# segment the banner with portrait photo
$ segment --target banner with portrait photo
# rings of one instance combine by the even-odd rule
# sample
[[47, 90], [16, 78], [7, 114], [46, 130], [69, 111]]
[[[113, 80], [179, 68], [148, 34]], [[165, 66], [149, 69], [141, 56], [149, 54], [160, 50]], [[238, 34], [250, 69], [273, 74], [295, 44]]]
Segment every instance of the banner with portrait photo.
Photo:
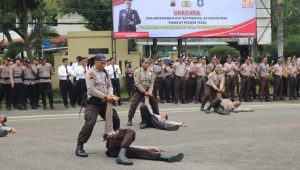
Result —
[[197, 37], [256, 37], [256, 0], [176, 0], [113, 0], [113, 12], [114, 34], [114, 38], [137, 38], [160, 37], [188, 38]]

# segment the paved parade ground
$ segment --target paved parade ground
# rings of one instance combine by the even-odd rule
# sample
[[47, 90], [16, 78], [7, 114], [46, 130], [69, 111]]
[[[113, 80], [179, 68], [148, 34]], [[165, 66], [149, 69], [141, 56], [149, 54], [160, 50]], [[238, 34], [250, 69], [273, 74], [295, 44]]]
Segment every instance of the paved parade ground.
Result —
[[[43, 170], [47, 169], [56, 170], [65, 169], [69, 170], [118, 169], [134, 169], [138, 170], [145, 169], [185, 169], [189, 170], [194, 169], [250, 169], [289, 169], [299, 169], [300, 165], [300, 105], [300, 101], [286, 102], [267, 103], [263, 102], [243, 103], [242, 107], [255, 108], [254, 112], [231, 113], [228, 117], [212, 113], [207, 115], [199, 110], [200, 105], [192, 104], [159, 104], [161, 111], [169, 113], [169, 120], [182, 121], [190, 126], [175, 132], [170, 132], [153, 129], [139, 130], [140, 115], [137, 111], [132, 128], [137, 132], [135, 145], [144, 145], [159, 146], [170, 153], [184, 152], [183, 162], [173, 163], [143, 160], [134, 160], [134, 165], [129, 167], [116, 164], [115, 159], [106, 157], [105, 152], [105, 144], [102, 140], [104, 129], [104, 122], [99, 119], [89, 142], [84, 146], [89, 155], [88, 159], [75, 156], [76, 138], [84, 122], [83, 115], [79, 118], [78, 114], [79, 108], [65, 110], [62, 105], [56, 105], [57, 109], [53, 111], [35, 110], [5, 112], [8, 117], [7, 125], [15, 127], [19, 132], [0, 139], [0, 170]], [[120, 116], [122, 128], [126, 128], [127, 116], [129, 104], [125, 104], [116, 108]]]

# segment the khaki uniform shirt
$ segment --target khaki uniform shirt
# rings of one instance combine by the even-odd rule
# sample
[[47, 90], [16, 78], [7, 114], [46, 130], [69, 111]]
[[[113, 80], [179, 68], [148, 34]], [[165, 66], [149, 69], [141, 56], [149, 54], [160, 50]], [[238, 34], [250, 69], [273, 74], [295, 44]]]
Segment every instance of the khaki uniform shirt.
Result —
[[30, 67], [25, 67], [24, 74], [24, 80], [23, 84], [28, 85], [32, 85], [36, 83], [36, 78], [37, 70], [35, 66], [36, 65], [31, 65], [31, 69]]
[[248, 66], [246, 63], [244, 64], [240, 67], [240, 71], [241, 75], [246, 76], [250, 76], [251, 75], [251, 71], [252, 69], [250, 63]]
[[200, 63], [196, 64], [194, 68], [195, 70], [196, 75], [198, 76], [202, 76], [202, 77], [206, 76], [206, 65], [201, 64], [203, 63]]
[[108, 78], [108, 75], [103, 71], [104, 70], [100, 71], [93, 66], [86, 72], [86, 80], [87, 92], [88, 96], [92, 96], [96, 97], [100, 99], [104, 99], [106, 95], [113, 95], [113, 89], [110, 78]]
[[218, 74], [214, 71], [208, 75], [208, 80], [206, 84], [209, 86], [213, 87], [215, 90], [219, 89], [223, 89], [224, 87], [225, 78], [224, 74], [220, 73]]
[[136, 87], [140, 90], [139, 91], [143, 93], [147, 91], [152, 93], [153, 89], [155, 76], [153, 72], [152, 72], [148, 69], [145, 71], [142, 67], [138, 69], [134, 72], [134, 79]]
[[185, 75], [186, 69], [185, 71], [186, 67], [185, 69], [185, 63], [180, 64], [179, 62], [174, 64], [175, 70], [175, 75], [181, 77], [183, 77]]
[[11, 67], [10, 77], [12, 85], [14, 83], [21, 83], [23, 82], [22, 79], [23, 74], [25, 69], [23, 65], [19, 65], [19, 67], [17, 64], [13, 64]]
[[166, 72], [165, 68], [166, 70], [166, 66], [167, 65], [163, 64], [160, 66], [161, 65], [156, 65], [155, 68], [156, 77], [160, 77], [165, 78], [166, 76]]
[[258, 67], [258, 72], [260, 76], [261, 77], [265, 77], [263, 78], [267, 77], [269, 70], [269, 65], [264, 63], [261, 63]]
[[226, 74], [226, 75], [230, 76], [234, 76], [235, 74], [235, 70], [237, 70], [237, 67], [236, 66], [233, 62], [229, 63], [227, 61], [224, 65], [224, 70]]
[[43, 83], [51, 82], [51, 76], [53, 73], [52, 65], [48, 63], [46, 63], [43, 65], [41, 64], [37, 66], [37, 69], [39, 80], [42, 84]]
[[278, 64], [275, 64], [272, 71], [273, 71], [274, 74], [278, 76], [282, 76], [283, 70], [283, 66]]
[[171, 67], [170, 66], [166, 66], [166, 70], [165, 68], [166, 73], [165, 71], [166, 77], [172, 76], [173, 75], [173, 71]]
[[232, 101], [228, 99], [221, 99], [221, 103], [223, 106], [224, 110], [229, 111], [231, 111], [235, 109], [237, 107], [234, 106]]
[[210, 63], [207, 65], [207, 70], [208, 74], [214, 71], [214, 64]]
[[296, 77], [297, 75], [298, 69], [297, 71], [297, 67], [298, 66], [294, 65], [291, 64], [287, 66], [287, 70], [290, 76], [292, 77]]
[[11, 72], [10, 67], [12, 66], [8, 65], [7, 67], [4, 63], [4, 65], [1, 65], [0, 68], [0, 79], [1, 77], [0, 82], [2, 84], [9, 84], [11, 83], [10, 76], [10, 70]]
[[191, 65], [187, 65], [186, 63], [186, 68], [185, 69], [186, 71], [184, 76], [186, 80], [190, 77], [191, 74], [190, 74], [192, 70], [192, 66]]

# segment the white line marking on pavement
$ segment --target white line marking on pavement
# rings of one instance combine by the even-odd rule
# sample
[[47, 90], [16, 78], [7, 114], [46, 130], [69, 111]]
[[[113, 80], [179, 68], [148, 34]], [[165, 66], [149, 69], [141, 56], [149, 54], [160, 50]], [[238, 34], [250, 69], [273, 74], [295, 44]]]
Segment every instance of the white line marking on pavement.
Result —
[[[63, 119], [69, 119], [77, 117], [79, 117], [79, 114], [77, 113], [72, 113], [68, 114], [57, 114], [41, 115], [21, 116], [14, 116], [8, 117], [10, 121], [16, 121], [35, 120], [44, 120]], [[242, 108], [257, 107], [266, 109], [269, 108], [285, 108], [287, 107], [292, 108], [296, 108], [300, 107], [300, 104], [273, 104], [263, 105], [257, 104], [259, 105], [245, 105], [240, 108]], [[199, 111], [200, 113], [200, 107], [192, 107], [188, 108], [184, 108], [164, 109], [159, 109], [162, 111], [167, 111], [167, 113], [175, 113], [173, 112], [179, 113], [189, 111]], [[118, 111], [118, 114], [121, 115], [127, 115], [128, 111]], [[81, 115], [80, 113], [80, 118], [84, 119], [83, 117], [84, 113], [82, 113]], [[138, 110], [136, 113], [140, 113]]]

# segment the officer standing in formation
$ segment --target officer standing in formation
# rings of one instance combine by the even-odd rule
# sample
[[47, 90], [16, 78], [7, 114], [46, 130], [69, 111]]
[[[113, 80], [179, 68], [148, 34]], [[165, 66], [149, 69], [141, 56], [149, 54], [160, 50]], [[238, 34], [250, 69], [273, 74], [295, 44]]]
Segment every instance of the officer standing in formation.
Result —
[[175, 104], [178, 104], [178, 102], [180, 99], [180, 94], [178, 93], [181, 93], [181, 101], [182, 103], [186, 103], [185, 100], [185, 96], [186, 96], [184, 92], [186, 91], [183, 89], [184, 77], [186, 73], [186, 68], [185, 64], [183, 60], [183, 58], [182, 56], [178, 58], [178, 62], [177, 62], [173, 65], [174, 79], [175, 83], [174, 92], [174, 100]]
[[[111, 80], [114, 91], [114, 95], [119, 97], [119, 98], [121, 97], [120, 82], [119, 78], [121, 75], [121, 71], [119, 66], [117, 65], [116, 64], [116, 60], [114, 58], [110, 58], [109, 60], [110, 64], [105, 68], [107, 71], [108, 75]], [[121, 100], [118, 100], [118, 105], [122, 105]]]
[[289, 76], [289, 99], [292, 100], [297, 99], [297, 93], [296, 89], [297, 91], [296, 85], [297, 87], [297, 74], [299, 74], [298, 71], [296, 63], [296, 58], [294, 58], [290, 61], [292, 62], [288, 64], [287, 69]]
[[36, 82], [36, 78], [37, 70], [35, 65], [33, 64], [32, 63], [30, 59], [26, 59], [25, 62], [24, 79], [23, 85], [24, 83], [24, 108], [27, 109], [27, 99], [29, 99], [30, 103], [32, 109], [37, 109], [36, 104], [35, 106], [36, 96], [36, 90], [35, 86]]
[[236, 65], [232, 62], [232, 59], [230, 55], [227, 55], [227, 61], [224, 65], [224, 69], [223, 70], [226, 76], [225, 85], [225, 93], [228, 98], [229, 96], [231, 100], [234, 101], [235, 95], [235, 77], [237, 69]]
[[15, 64], [14, 64], [11, 66], [10, 77], [12, 89], [13, 97], [13, 104], [14, 108], [18, 108], [20, 110], [24, 110], [24, 102], [23, 98], [24, 96], [24, 89], [23, 82], [22, 78], [24, 73], [24, 68], [20, 58], [17, 57], [15, 60]]
[[46, 98], [46, 92], [47, 94], [50, 106], [50, 109], [55, 109], [54, 105], [53, 104], [53, 92], [52, 88], [51, 77], [53, 73], [53, 69], [51, 64], [46, 62], [44, 58], [42, 56], [40, 59], [40, 63], [37, 67], [37, 70], [40, 83], [41, 97], [42, 99], [43, 109], [47, 109]]
[[277, 64], [274, 65], [272, 69], [272, 72], [274, 76], [274, 82], [273, 97], [273, 101], [278, 101], [278, 96], [280, 100], [283, 100], [283, 89], [282, 84], [283, 86], [282, 78], [283, 68], [282, 63], [283, 63], [282, 59], [278, 59]]
[[133, 77], [135, 69], [132, 67], [131, 62], [132, 61], [128, 61], [125, 68], [126, 82], [126, 87], [128, 94], [130, 100], [131, 98], [132, 92], [134, 84], [134, 77]]
[[3, 65], [0, 66], [0, 110], [2, 107], [2, 105], [1, 105], [3, 97], [5, 96], [6, 100], [6, 107], [7, 111], [10, 111], [11, 109], [11, 88], [12, 90], [10, 79], [10, 67], [11, 67], [10, 63], [11, 59], [10, 58], [6, 58], [4, 61]]
[[267, 58], [265, 58], [267, 57], [263, 58], [259, 66], [258, 67], [258, 72], [260, 79], [260, 88], [259, 95], [261, 100], [263, 96], [264, 97], [266, 102], [268, 102], [270, 101], [268, 95], [269, 97], [269, 85], [268, 76], [267, 78], [269, 71], [270, 73], [270, 69]]
[[132, 120], [133, 118], [138, 105], [144, 96], [148, 96], [150, 104], [154, 113], [155, 114], [159, 114], [159, 111], [157, 102], [154, 96], [153, 95], [153, 91], [155, 76], [152, 70], [152, 69], [147, 68], [149, 67], [149, 61], [148, 59], [144, 59], [140, 61], [142, 66], [134, 72], [134, 76], [135, 88], [133, 91], [130, 108], [129, 109], [127, 126], [132, 126]]
[[62, 64], [58, 69], [59, 81], [59, 85], [60, 91], [63, 101], [65, 108], [69, 108], [68, 95], [69, 97], [71, 106], [74, 108], [76, 107], [74, 102], [73, 91], [72, 81], [71, 81], [74, 74], [72, 67], [70, 66], [67, 58], [63, 58], [62, 60]]
[[206, 76], [207, 70], [205, 62], [205, 57], [201, 57], [200, 59], [199, 57], [199, 63], [194, 66], [194, 71], [196, 75], [196, 80], [195, 97], [195, 101], [194, 99], [195, 104], [199, 104], [197, 103], [201, 102], [202, 96], [203, 98], [205, 84], [206, 80]]
[[248, 99], [250, 98], [249, 94], [250, 86], [251, 76], [251, 72], [250, 57], [249, 57], [245, 59], [245, 63], [241, 65], [240, 69], [241, 79], [241, 87], [239, 96], [239, 100], [240, 102], [244, 101], [247, 102], [251, 101]]
[[166, 82], [165, 84], [166, 72], [166, 65], [161, 61], [163, 60], [159, 59], [158, 62], [156, 69], [155, 68], [156, 77], [158, 84], [159, 98], [161, 103], [164, 103], [165, 99], [165, 90]]

